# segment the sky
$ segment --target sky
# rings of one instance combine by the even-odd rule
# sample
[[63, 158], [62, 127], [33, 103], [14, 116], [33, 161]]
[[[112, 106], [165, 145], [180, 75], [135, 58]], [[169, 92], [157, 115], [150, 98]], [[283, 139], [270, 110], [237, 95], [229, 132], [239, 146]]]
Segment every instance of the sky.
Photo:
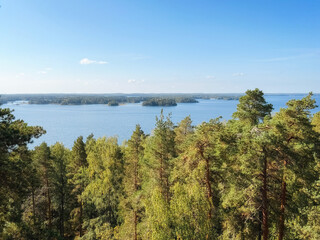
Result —
[[291, 93], [320, 92], [320, 1], [316, 0], [242, 0], [208, 0], [66, 0], [0, 0], [0, 94], [15, 93], [242, 93], [248, 89], [259, 88], [266, 93]]

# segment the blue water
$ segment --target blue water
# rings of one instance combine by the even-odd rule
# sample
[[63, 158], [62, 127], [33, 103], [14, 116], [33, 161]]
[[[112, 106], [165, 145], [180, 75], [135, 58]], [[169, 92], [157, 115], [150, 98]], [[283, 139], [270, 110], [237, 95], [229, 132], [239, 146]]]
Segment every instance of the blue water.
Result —
[[[174, 107], [142, 107], [141, 104], [127, 104], [116, 107], [112, 107], [104, 105], [88, 105], [70, 106], [52, 105], [6, 104], [1, 106], [3, 109], [7, 107], [15, 110], [14, 113], [17, 119], [22, 119], [30, 125], [38, 125], [43, 127], [48, 133], [35, 140], [31, 147], [35, 146], [44, 141], [51, 145], [57, 142], [61, 142], [67, 147], [71, 148], [76, 138], [81, 135], [85, 137], [93, 133], [95, 137], [110, 136], [117, 136], [120, 143], [126, 139], [129, 139], [136, 124], [140, 124], [145, 133], [150, 133], [155, 125], [155, 117], [159, 115], [162, 108], [165, 114], [172, 113], [172, 122], [177, 123], [187, 116], [190, 115], [194, 125], [200, 124], [202, 122], [221, 116], [226, 120], [230, 119], [239, 101], [232, 100], [228, 101], [224, 100], [199, 100], [199, 103], [192, 103], [179, 104]], [[291, 99], [300, 99], [306, 95], [301, 95], [293, 94], [291, 95], [265, 95], [266, 100], [274, 105], [275, 111], [279, 111], [280, 107], [285, 107], [285, 103]], [[320, 105], [320, 95], [313, 96]], [[320, 111], [318, 107], [313, 112]]]

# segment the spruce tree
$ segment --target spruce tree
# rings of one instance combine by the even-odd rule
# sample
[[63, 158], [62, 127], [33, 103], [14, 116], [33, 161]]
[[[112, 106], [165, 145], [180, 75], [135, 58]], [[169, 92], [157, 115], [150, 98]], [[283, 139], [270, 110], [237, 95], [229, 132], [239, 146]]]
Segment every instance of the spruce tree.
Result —
[[69, 152], [61, 143], [57, 143], [50, 147], [51, 156], [52, 160], [52, 184], [53, 202], [56, 213], [57, 211], [58, 218], [56, 222], [57, 228], [61, 239], [65, 238], [65, 226], [68, 219], [70, 209], [68, 205], [69, 205], [71, 189], [68, 183], [67, 174], [67, 168], [69, 156]]
[[73, 226], [74, 232], [76, 236], [82, 237], [84, 233], [83, 226], [83, 221], [84, 211], [83, 202], [81, 196], [87, 184], [86, 169], [88, 165], [87, 160], [86, 145], [83, 141], [83, 137], [80, 135], [74, 143], [72, 149], [68, 166], [68, 181], [72, 188], [72, 196], [74, 196], [72, 203], [71, 220]]

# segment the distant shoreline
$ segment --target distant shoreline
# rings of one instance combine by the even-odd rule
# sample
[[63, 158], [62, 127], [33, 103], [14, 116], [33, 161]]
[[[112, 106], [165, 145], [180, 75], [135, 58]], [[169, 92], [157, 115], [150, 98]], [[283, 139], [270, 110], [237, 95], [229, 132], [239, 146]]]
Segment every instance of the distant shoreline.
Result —
[[[197, 99], [233, 100], [238, 100], [243, 94], [238, 93], [218, 94], [196, 93], [194, 94], [190, 93], [180, 94], [182, 93], [174, 94], [165, 93], [163, 94], [141, 94], [135, 93], [137, 94], [8, 94], [0, 95], [0, 104], [4, 104], [11, 103], [20, 105], [21, 104], [44, 104], [67, 105], [81, 105], [104, 104], [110, 106], [118, 106], [130, 103], [140, 103], [144, 106], [160, 106], [164, 107], [175, 106], [179, 103], [198, 103]], [[303, 96], [308, 93], [269, 93], [264, 96], [290, 96], [294, 95]], [[315, 93], [314, 95], [319, 95], [319, 93]]]
[[80, 105], [103, 104], [111, 106], [117, 106], [129, 103], [142, 103], [142, 106], [175, 106], [179, 103], [198, 103], [197, 99], [208, 99], [231, 100], [238, 100], [241, 95], [232, 95], [210, 94], [152, 94], [140, 95], [136, 94], [124, 95], [89, 95], [84, 94], [78, 95], [44, 94], [7, 94], [1, 96], [0, 101], [1, 104], [5, 104], [10, 102], [14, 103], [23, 104], [46, 104], [69, 105]]

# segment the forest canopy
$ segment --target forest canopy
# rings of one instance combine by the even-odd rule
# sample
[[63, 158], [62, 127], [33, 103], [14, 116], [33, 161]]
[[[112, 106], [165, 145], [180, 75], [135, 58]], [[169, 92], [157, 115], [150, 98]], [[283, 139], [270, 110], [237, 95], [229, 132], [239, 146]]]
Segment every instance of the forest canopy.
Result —
[[105, 239], [225, 239], [320, 239], [320, 112], [313, 115], [309, 112], [317, 107], [311, 93], [303, 99], [291, 99], [285, 107], [272, 114], [273, 106], [266, 102], [262, 91], [255, 89], [240, 97], [238, 107], [231, 120], [222, 122], [219, 117], [194, 127], [190, 115], [175, 125], [171, 119], [171, 115], [164, 116], [163, 112], [156, 118], [154, 130], [148, 136], [138, 124], [130, 139], [120, 146], [115, 137], [96, 138], [92, 135], [75, 139], [72, 149], [67, 149], [62, 142], [49, 146], [44, 142], [33, 149], [28, 149], [28, 143], [46, 133], [41, 127], [28, 126], [23, 120], [15, 120], [13, 113], [8, 109], [0, 109], [0, 239], [80, 239], [84, 240]]

